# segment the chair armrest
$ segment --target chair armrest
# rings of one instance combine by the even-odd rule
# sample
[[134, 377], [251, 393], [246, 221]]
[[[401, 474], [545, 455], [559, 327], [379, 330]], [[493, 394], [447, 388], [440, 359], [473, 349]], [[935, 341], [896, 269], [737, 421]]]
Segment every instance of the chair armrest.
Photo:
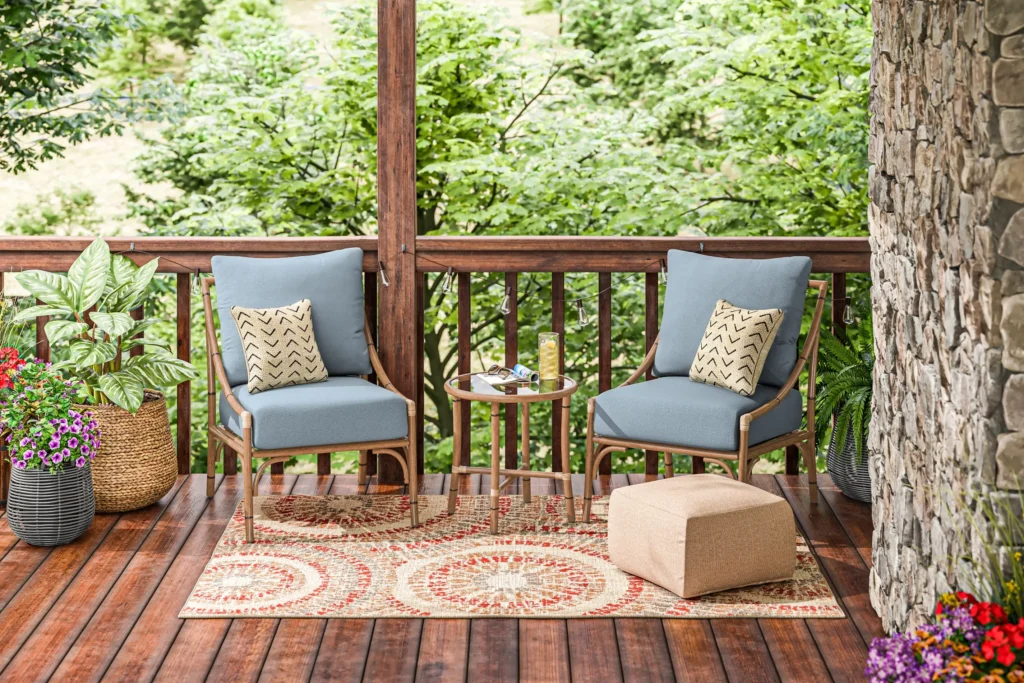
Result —
[[[230, 406], [245, 423], [248, 412], [240, 403], [234, 395], [231, 386], [227, 379], [220, 353], [220, 347], [214, 322], [210, 288], [215, 282], [214, 277], [203, 278], [201, 282], [204, 313], [208, 350], [208, 363], [212, 363], [213, 373], [208, 372], [208, 391], [212, 396], [216, 391], [216, 383], [218, 382]], [[212, 425], [215, 421], [215, 417], [211, 415], [209, 420]]]
[[817, 349], [820, 336], [820, 327], [827, 287], [827, 282], [814, 280], [809, 282], [809, 289], [817, 291], [817, 300], [809, 329], [796, 364], [786, 382], [771, 400], [750, 413], [741, 416], [740, 421], [741, 429], [748, 427], [751, 421], [766, 414], [779, 405], [799, 381], [801, 373], [810, 360], [809, 370], [810, 374], [809, 400], [813, 402], [816, 369]]
[[659, 335], [654, 342], [644, 358], [641, 364], [619, 387], [633, 384], [642, 377], [643, 377], [653, 364], [660, 337]]
[[371, 366], [377, 377], [378, 383], [385, 388], [404, 399], [409, 407], [410, 411], [415, 411], [415, 402], [407, 397], [395, 387], [389, 378], [382, 365], [377, 352], [375, 344], [370, 333], [370, 326], [367, 318], [364, 325], [365, 336], [368, 348]]

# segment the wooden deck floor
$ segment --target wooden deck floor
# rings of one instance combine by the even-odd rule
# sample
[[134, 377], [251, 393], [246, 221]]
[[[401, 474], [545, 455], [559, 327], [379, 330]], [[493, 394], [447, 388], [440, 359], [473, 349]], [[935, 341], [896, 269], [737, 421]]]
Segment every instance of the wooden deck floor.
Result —
[[[614, 619], [578, 620], [329, 620], [295, 619], [182, 620], [175, 618], [207, 561], [242, 493], [237, 477], [218, 478], [216, 497], [206, 499], [204, 475], [182, 476], [160, 504], [125, 515], [98, 515], [88, 534], [73, 544], [55, 549], [34, 548], [18, 541], [0, 516], [0, 681], [115, 681], [159, 680], [290, 681], [569, 681], [862, 681], [868, 643], [883, 632], [867, 598], [871, 532], [870, 508], [842, 497], [825, 476], [819, 503], [809, 502], [805, 477], [755, 475], [755, 484], [786, 497], [849, 618], [841, 620], [786, 620], [764, 619], [702, 620]], [[263, 482], [263, 493], [356, 493], [355, 476], [283, 475]], [[644, 481], [643, 475], [614, 475], [603, 480], [604, 490]], [[428, 475], [421, 486], [424, 493], [446, 492], [446, 475]], [[478, 475], [466, 481], [469, 494], [489, 487]], [[371, 483], [368, 492], [387, 494], [401, 489]], [[543, 494], [550, 481], [534, 480], [534, 492]]]

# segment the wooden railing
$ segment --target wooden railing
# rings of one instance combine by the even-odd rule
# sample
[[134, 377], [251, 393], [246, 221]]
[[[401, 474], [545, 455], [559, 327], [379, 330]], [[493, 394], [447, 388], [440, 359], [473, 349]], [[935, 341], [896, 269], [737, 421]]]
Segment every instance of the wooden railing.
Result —
[[[598, 273], [597, 344], [599, 387], [602, 392], [611, 388], [613, 354], [611, 329], [612, 273], [645, 273], [644, 324], [648, 349], [658, 332], [659, 271], [669, 249], [678, 249], [725, 257], [764, 258], [803, 254], [812, 258], [814, 273], [831, 275], [832, 327], [843, 327], [842, 314], [847, 305], [846, 274], [869, 272], [870, 247], [866, 238], [554, 237], [421, 237], [391, 254], [379, 255], [376, 237], [256, 238], [185, 237], [181, 238], [109, 238], [110, 251], [124, 253], [139, 264], [161, 256], [159, 272], [177, 274], [177, 357], [189, 360], [192, 347], [190, 314], [194, 300], [191, 282], [196, 273], [209, 273], [212, 256], [219, 254], [259, 257], [297, 256], [357, 246], [364, 250], [365, 300], [371, 326], [377, 321], [378, 268], [382, 260], [387, 273], [396, 267], [399, 259], [414, 259], [416, 274], [446, 272], [450, 267], [457, 278], [458, 310], [458, 372], [470, 372], [471, 273], [504, 273], [513, 312], [505, 317], [505, 362], [515, 362], [518, 352], [518, 321], [516, 302], [520, 273], [551, 272], [551, 330], [565, 334], [565, 317], [576, 313], [565, 306], [565, 273]], [[91, 240], [87, 238], [51, 237], [43, 238], [0, 238], [0, 270], [5, 273], [34, 269], [64, 272]], [[179, 472], [190, 471], [190, 387], [184, 384], [177, 389], [178, 417], [177, 447]], [[420, 291], [417, 390], [421, 416], [423, 404], [423, 299]], [[469, 464], [469, 411], [462, 412], [461, 462]], [[37, 326], [37, 357], [48, 358], [49, 350], [40, 320]], [[330, 471], [330, 457], [320, 453], [317, 470], [323, 475]], [[508, 466], [514, 466], [515, 438], [506, 438]], [[786, 453], [787, 472], [797, 471], [797, 453]], [[652, 452], [646, 458], [646, 471], [655, 473], [659, 461]], [[506, 420], [507, 436], [515, 435], [515, 416]], [[231, 456], [225, 462], [225, 472], [234, 472], [237, 464]], [[560, 444], [555, 442], [552, 462], [560, 465]], [[422, 453], [423, 423], [420, 419], [418, 453]], [[381, 478], [395, 477], [396, 472], [381, 469]], [[558, 425], [561, 410], [556, 405], [552, 419]]]

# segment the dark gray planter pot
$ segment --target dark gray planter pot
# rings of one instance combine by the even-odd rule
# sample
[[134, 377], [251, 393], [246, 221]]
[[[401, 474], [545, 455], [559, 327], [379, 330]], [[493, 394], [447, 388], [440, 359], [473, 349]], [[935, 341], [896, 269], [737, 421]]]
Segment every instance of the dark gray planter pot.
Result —
[[69, 543], [82, 535], [92, 523], [95, 511], [91, 466], [87, 465], [82, 468], [71, 468], [56, 474], [43, 470], [30, 470], [12, 469], [10, 490], [6, 515], [9, 526], [16, 535], [30, 545], [39, 546], [54, 546]]
[[858, 501], [871, 503], [871, 486], [868, 455], [865, 448], [861, 462], [857, 464], [856, 450], [852, 427], [847, 432], [846, 442], [841, 450], [837, 448], [835, 430], [833, 430], [826, 458], [828, 472], [836, 486], [847, 496]]

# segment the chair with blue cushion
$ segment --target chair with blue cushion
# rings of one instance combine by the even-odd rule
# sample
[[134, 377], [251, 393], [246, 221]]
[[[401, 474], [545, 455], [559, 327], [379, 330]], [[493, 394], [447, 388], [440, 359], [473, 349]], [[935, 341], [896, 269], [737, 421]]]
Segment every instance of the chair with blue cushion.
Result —
[[[216, 256], [212, 259], [213, 278], [203, 278], [202, 289], [208, 347], [208, 497], [213, 495], [214, 471], [218, 449], [229, 448], [237, 452], [242, 462], [246, 542], [253, 542], [253, 495], [267, 466], [299, 454], [359, 450], [358, 482], [364, 484], [369, 453], [389, 454], [398, 460], [405, 474], [412, 527], [418, 526], [415, 436], [416, 404], [393, 387], [380, 363], [365, 316], [362, 283], [363, 250], [354, 248], [309, 256], [271, 259]], [[303, 298], [312, 301], [313, 333], [329, 376], [327, 381], [283, 387], [251, 394], [247, 388], [247, 370], [241, 340], [230, 313], [231, 307], [268, 308], [292, 305]], [[219, 320], [229, 322], [220, 329], [221, 350], [211, 300], [211, 287], [216, 283]], [[253, 477], [253, 459], [264, 459]], [[376, 373], [379, 385], [366, 380], [371, 372]]]
[[[668, 253], [668, 280], [661, 331], [639, 368], [620, 386], [588, 400], [584, 520], [589, 522], [594, 476], [604, 456], [634, 448], [665, 453], [666, 476], [673, 476], [672, 454], [685, 454], [719, 463], [732, 477], [732, 471], [724, 461], [737, 460], [738, 480], [749, 483], [752, 465], [765, 453], [796, 444], [804, 455], [812, 497], [816, 494], [816, 451], [814, 431], [814, 382], [819, 333], [827, 282], [809, 280], [810, 258], [744, 259], [718, 258], [674, 250]], [[689, 370], [716, 305], [721, 298], [740, 308], [759, 310], [777, 308], [784, 310], [784, 319], [767, 357], [757, 386], [751, 397], [689, 379]], [[810, 328], [798, 356], [797, 348], [807, 293], [817, 297]], [[799, 388], [799, 377], [805, 366], [809, 369], [808, 397], [805, 410]], [[638, 382], [652, 368], [655, 379]]]

